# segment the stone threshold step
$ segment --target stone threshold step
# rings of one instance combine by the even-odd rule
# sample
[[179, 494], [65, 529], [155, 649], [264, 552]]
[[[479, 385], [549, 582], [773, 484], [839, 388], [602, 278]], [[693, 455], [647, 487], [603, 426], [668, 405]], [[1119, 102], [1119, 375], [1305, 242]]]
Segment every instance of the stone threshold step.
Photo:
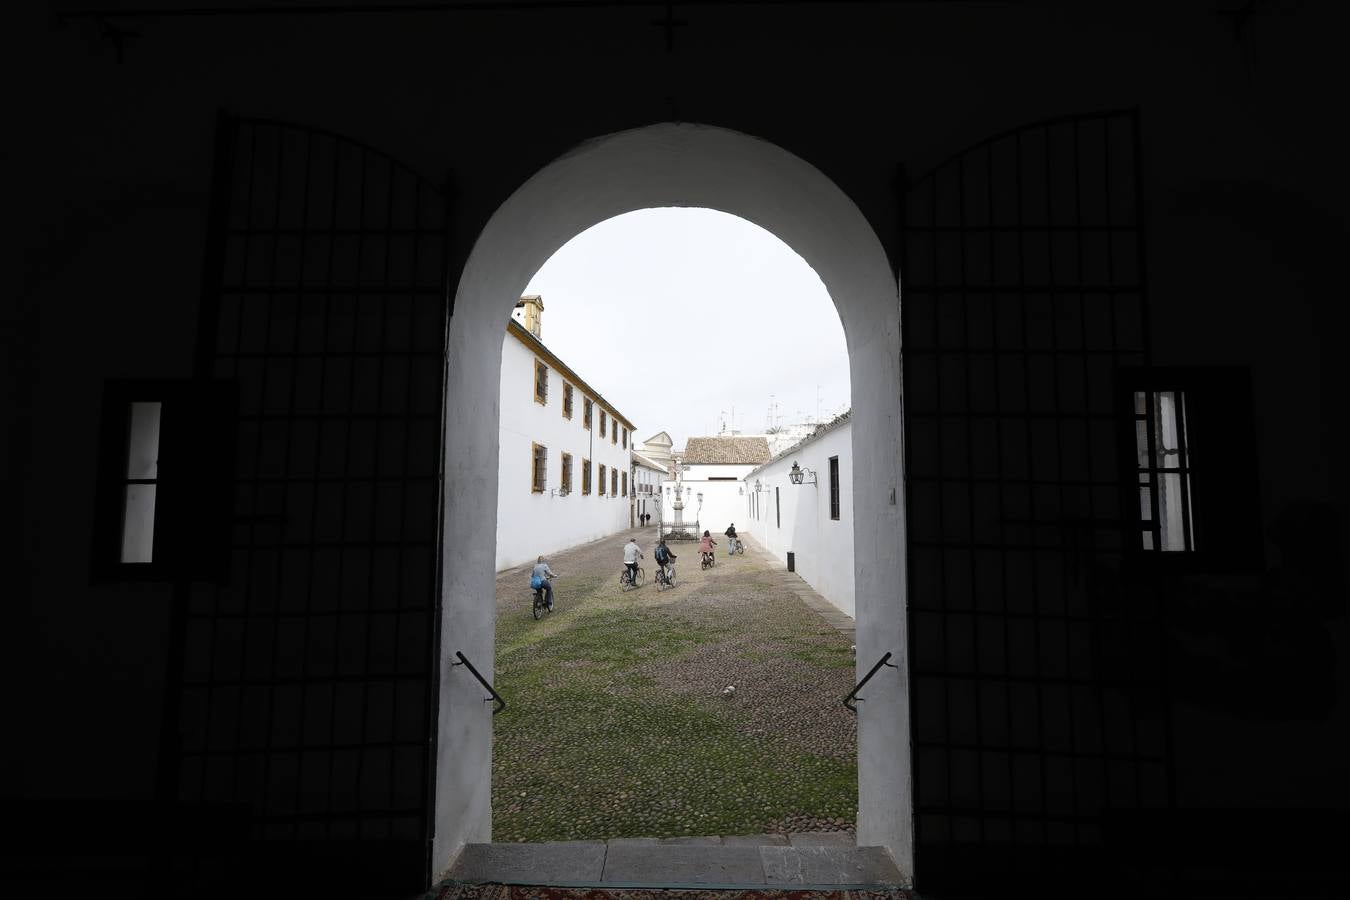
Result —
[[865, 888], [902, 886], [901, 877], [888, 853], [880, 847], [855, 847], [852, 835], [832, 833], [808, 834], [657, 839], [649, 838], [510, 844], [468, 844], [447, 876], [450, 882], [522, 884], [576, 887], [681, 887], [690, 885], [725, 887]]

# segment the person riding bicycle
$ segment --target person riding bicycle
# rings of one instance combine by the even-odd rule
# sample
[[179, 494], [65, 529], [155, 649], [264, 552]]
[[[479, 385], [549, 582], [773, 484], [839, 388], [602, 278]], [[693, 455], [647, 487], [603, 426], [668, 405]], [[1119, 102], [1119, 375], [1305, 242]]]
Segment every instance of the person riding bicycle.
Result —
[[630, 584], [635, 584], [637, 575], [638, 562], [643, 556], [639, 546], [634, 538], [630, 538], [629, 542], [624, 547], [624, 563], [627, 568]]
[[739, 543], [739, 539], [733, 522], [724, 533], [728, 538], [728, 555], [735, 553]]
[[533, 567], [531, 576], [530, 587], [535, 590], [544, 590], [546, 605], [550, 612], [553, 608], [553, 594], [550, 579], [557, 576], [551, 569], [542, 555], [537, 557], [537, 564]]
[[716, 545], [716, 541], [711, 538], [709, 531], [705, 530], [699, 544], [699, 550], [705, 559], [711, 561], [713, 557], [713, 549]]
[[673, 570], [674, 561], [677, 558], [675, 554], [671, 553], [663, 538], [659, 536], [657, 545], [654, 550], [654, 559], [661, 568], [664, 576], [668, 579]]

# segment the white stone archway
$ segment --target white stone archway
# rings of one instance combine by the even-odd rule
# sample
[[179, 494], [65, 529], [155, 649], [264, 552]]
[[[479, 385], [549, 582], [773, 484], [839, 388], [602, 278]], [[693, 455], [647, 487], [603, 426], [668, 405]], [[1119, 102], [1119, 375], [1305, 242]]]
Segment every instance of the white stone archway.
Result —
[[480, 686], [461, 668], [448, 665], [460, 649], [485, 673], [492, 672], [495, 602], [494, 562], [501, 348], [506, 319], [533, 274], [569, 239], [603, 220], [645, 207], [705, 207], [739, 216], [775, 234], [808, 262], [822, 279], [841, 316], [850, 361], [853, 419], [857, 658], [861, 675], [887, 650], [899, 669], [885, 669], [868, 685], [859, 718], [859, 844], [887, 846], [905, 876], [912, 875], [913, 837], [907, 689], [899, 290], [881, 243], [855, 203], [818, 169], [771, 143], [726, 129], [690, 124], [662, 124], [597, 138], [558, 158], [527, 181], [496, 211], [476, 242], [460, 278], [449, 328], [446, 445], [445, 555], [433, 869], [442, 871], [463, 844], [490, 839], [491, 717]]

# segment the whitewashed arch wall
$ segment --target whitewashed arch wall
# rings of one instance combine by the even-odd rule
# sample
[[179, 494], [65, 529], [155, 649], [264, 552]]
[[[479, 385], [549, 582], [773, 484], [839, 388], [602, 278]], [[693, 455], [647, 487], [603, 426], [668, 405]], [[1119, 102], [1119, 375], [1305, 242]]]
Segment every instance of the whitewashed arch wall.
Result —
[[603, 220], [634, 210], [657, 207], [705, 207], [737, 215], [770, 231], [794, 249], [819, 274], [839, 312], [849, 354], [852, 387], [858, 666], [863, 671], [888, 650], [900, 668], [883, 670], [867, 688], [859, 719], [859, 844], [887, 846], [904, 874], [912, 873], [913, 846], [907, 697], [899, 291], [882, 245], [856, 204], [818, 169], [771, 143], [732, 131], [703, 125], [666, 123], [598, 138], [557, 159], [528, 180], [498, 209], [480, 235], [461, 275], [449, 328], [446, 439], [445, 571], [434, 856], [437, 870], [447, 865], [464, 843], [490, 839], [491, 717], [480, 686], [461, 668], [447, 664], [460, 649], [486, 674], [492, 671], [494, 631], [494, 541], [497, 489], [499, 379], [503, 328], [512, 307], [536, 271], [569, 239]]

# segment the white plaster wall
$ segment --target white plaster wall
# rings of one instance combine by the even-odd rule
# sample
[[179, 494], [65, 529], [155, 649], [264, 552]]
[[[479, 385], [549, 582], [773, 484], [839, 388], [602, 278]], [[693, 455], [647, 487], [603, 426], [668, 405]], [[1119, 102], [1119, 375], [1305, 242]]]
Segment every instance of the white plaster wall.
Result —
[[[726, 542], [720, 536], [732, 522], [736, 523], [739, 532], [742, 520], [743, 497], [737, 493], [744, 487], [740, 480], [755, 467], [748, 465], [721, 465], [715, 466], [691, 465], [690, 470], [683, 475], [684, 485], [692, 489], [687, 501], [685, 520], [691, 522], [697, 517], [702, 528], [710, 531], [713, 536], [718, 538], [718, 549], [724, 548]], [[708, 481], [708, 477], [730, 477], [738, 480], [728, 481]], [[699, 492], [703, 494], [703, 505], [700, 513], [697, 496]]]
[[[565, 242], [596, 223], [633, 210], [669, 206], [713, 208], [744, 218], [770, 231], [798, 252], [819, 275], [840, 314], [849, 354], [852, 385], [857, 643], [859, 669], [889, 650], [900, 667], [874, 680], [859, 716], [859, 844], [886, 846], [905, 875], [912, 876], [913, 828], [904, 601], [905, 582], [899, 298], [897, 282], [883, 247], [857, 205], [832, 181], [804, 160], [758, 138], [707, 125], [666, 123], [606, 136], [576, 147], [534, 175], [500, 207], [480, 234], [461, 274], [448, 333], [442, 649], [444, 658], [461, 648], [491, 673], [494, 619], [495, 529], [483, 525], [496, 517], [502, 323], [535, 272]], [[445, 868], [465, 842], [490, 836], [491, 718], [480, 687], [459, 668], [443, 665], [437, 754], [435, 868]]]
[[[615, 467], [622, 473], [628, 469], [630, 452], [598, 434], [598, 408], [591, 431], [582, 425], [583, 389], [574, 384], [574, 414], [570, 420], [562, 416], [563, 384], [568, 380], [550, 365], [546, 405], [534, 401], [534, 367], [537, 355], [509, 333], [503, 343], [500, 393], [500, 445], [496, 539], [496, 571], [515, 566], [562, 549], [609, 535], [629, 527], [628, 502], [622, 495], [622, 476], [619, 496], [598, 493], [598, 466]], [[547, 447], [546, 489], [542, 494], [531, 491], [531, 455], [533, 442]], [[561, 486], [563, 451], [573, 454], [572, 491], [566, 498], [552, 493]], [[589, 497], [582, 493], [582, 458], [592, 459], [593, 489]], [[565, 361], [584, 376], [584, 360]]]
[[[660, 508], [657, 500], [661, 497], [661, 483], [665, 476], [664, 472], [658, 472], [641, 465], [635, 465], [633, 469], [634, 501], [645, 501], [645, 510], [639, 502], [635, 507], [634, 515], [644, 511], [651, 516], [651, 525], [656, 525], [660, 519]], [[643, 492], [638, 486], [650, 486], [650, 492]]]
[[[748, 519], [744, 528], [738, 524], [738, 530], [750, 532], [762, 546], [786, 565], [787, 553], [793, 551], [795, 571], [824, 598], [848, 615], [855, 616], [854, 531], [852, 485], [852, 426], [849, 422], [808, 443], [785, 457], [749, 474], [746, 478], [750, 491], [758, 478], [768, 491], [760, 494], [762, 515], [757, 519]], [[840, 519], [830, 519], [828, 459], [833, 456], [839, 457], [840, 477]], [[793, 462], [817, 473], [816, 484], [793, 485], [788, 478]], [[775, 517], [774, 496], [775, 487], [782, 502], [781, 525]]]

